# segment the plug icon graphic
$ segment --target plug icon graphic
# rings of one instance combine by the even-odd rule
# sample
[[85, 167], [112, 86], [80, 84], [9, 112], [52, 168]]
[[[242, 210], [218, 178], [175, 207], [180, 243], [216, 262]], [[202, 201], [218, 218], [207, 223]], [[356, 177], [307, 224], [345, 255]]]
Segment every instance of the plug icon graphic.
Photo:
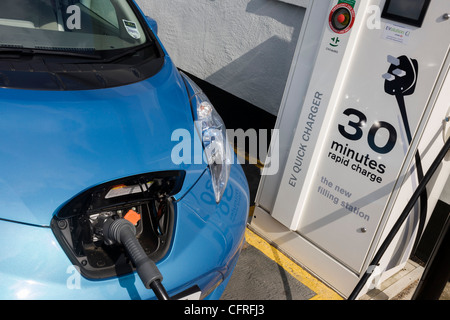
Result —
[[[405, 55], [398, 57], [388, 55], [387, 60], [390, 65], [388, 72], [382, 75], [385, 80], [384, 89], [387, 94], [395, 96], [399, 107], [406, 134], [409, 145], [412, 141], [412, 135], [407, 115], [407, 112], [405, 102], [405, 96], [414, 94], [416, 87], [418, 77], [419, 69], [417, 60], [411, 59]], [[428, 197], [426, 189], [420, 196], [420, 204], [418, 228], [416, 240], [414, 244], [414, 251], [417, 245], [424, 228], [428, 206], [427, 203]], [[415, 154], [415, 162], [419, 183], [423, 180], [424, 176], [419, 150], [417, 150]]]
[[401, 56], [397, 58], [393, 56], [389, 55], [386, 60], [391, 64], [387, 72], [382, 76], [385, 80], [384, 88], [385, 92], [396, 97], [397, 102], [399, 106], [407, 137], [409, 144], [412, 140], [412, 136], [408, 119], [404, 96], [411, 95], [415, 92], [419, 69], [417, 60], [408, 58], [407, 56]]

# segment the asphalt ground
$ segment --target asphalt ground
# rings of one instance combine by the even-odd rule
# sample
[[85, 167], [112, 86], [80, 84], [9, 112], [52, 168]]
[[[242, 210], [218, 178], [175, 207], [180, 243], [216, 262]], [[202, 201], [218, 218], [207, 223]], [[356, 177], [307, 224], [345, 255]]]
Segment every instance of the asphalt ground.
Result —
[[274, 247], [247, 228], [246, 235], [246, 242], [242, 250], [238, 263], [227, 287], [221, 298], [223, 300], [239, 300], [243, 301], [250, 300], [343, 300], [340, 296], [316, 278], [307, 272]]
[[[251, 230], [246, 229], [246, 241], [243, 247], [238, 263], [227, 287], [221, 299], [226, 300], [342, 300], [343, 298], [319, 280], [291, 260], [281, 252]], [[275, 127], [276, 117], [251, 104], [191, 75], [189, 75], [202, 89], [206, 94], [223, 119], [228, 129], [255, 129], [258, 133], [261, 128], [269, 131]], [[443, 224], [450, 211], [450, 205], [439, 201], [435, 211], [432, 216], [416, 252], [412, 259], [416, 262], [424, 266], [429, 258], [436, 240], [439, 234], [439, 229]], [[247, 157], [247, 162], [242, 165], [249, 184], [251, 205], [249, 220], [252, 214], [253, 206], [259, 183], [262, 164], [258, 162], [250, 165]], [[450, 282], [446, 287], [441, 296], [440, 300], [450, 300]], [[244, 157], [249, 154], [245, 151], [238, 155]]]

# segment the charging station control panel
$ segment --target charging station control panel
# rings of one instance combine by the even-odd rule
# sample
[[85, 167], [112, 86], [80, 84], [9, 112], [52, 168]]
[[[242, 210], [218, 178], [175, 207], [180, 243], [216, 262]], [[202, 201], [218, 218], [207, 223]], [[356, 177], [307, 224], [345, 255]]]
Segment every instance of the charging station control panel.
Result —
[[423, 22], [429, 6], [431, 0], [387, 0], [385, 5], [383, 9], [381, 17], [383, 18], [413, 26], [422, 27]]
[[[293, 253], [304, 264], [318, 274], [334, 272], [327, 279], [338, 274], [349, 274], [340, 280], [329, 280], [344, 293], [350, 291], [352, 281], [342, 285], [347, 279], [357, 279], [366, 268], [382, 237], [383, 232], [400, 211], [419, 183], [431, 161], [433, 145], [442, 127], [442, 120], [432, 123], [433, 117], [444, 119], [449, 110], [441, 90], [447, 83], [450, 23], [446, 17], [450, 11], [450, 2], [445, 0], [336, 0], [329, 2], [328, 11], [304, 98], [297, 106], [301, 110], [296, 126], [274, 203], [269, 215], [288, 230], [300, 253]], [[418, 217], [426, 208], [427, 199], [422, 198], [412, 217], [411, 228], [406, 234], [408, 244], [416, 227]], [[302, 68], [300, 54], [293, 66], [291, 80], [296, 79], [296, 68]], [[409, 244], [400, 250], [399, 256], [403, 257]], [[296, 107], [286, 105], [281, 115], [290, 113], [285, 108]], [[256, 214], [255, 227], [261, 229]], [[264, 183], [257, 194], [264, 194]], [[337, 265], [343, 272], [337, 272]]]

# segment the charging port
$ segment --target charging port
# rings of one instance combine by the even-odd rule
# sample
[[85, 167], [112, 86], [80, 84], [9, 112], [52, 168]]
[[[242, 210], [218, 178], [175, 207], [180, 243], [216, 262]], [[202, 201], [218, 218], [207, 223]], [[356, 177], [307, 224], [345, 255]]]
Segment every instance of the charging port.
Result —
[[165, 256], [169, 248], [172, 237], [176, 207], [172, 201], [172, 196], [180, 190], [184, 177], [184, 172], [164, 172], [135, 176], [114, 181], [94, 187], [78, 195], [63, 206], [52, 220], [51, 227], [57, 239], [74, 265], [78, 266], [82, 275], [90, 279], [102, 279], [125, 274], [135, 271], [135, 266], [121, 244], [109, 243], [104, 233], [104, 223], [108, 220], [125, 219], [134, 225], [136, 232], [136, 237], [148, 257], [156, 262]]

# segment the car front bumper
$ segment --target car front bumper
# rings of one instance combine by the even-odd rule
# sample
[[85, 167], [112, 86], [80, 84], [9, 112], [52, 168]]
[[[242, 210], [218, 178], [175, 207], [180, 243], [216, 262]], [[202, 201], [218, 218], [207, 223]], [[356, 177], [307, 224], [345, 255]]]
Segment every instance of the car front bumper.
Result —
[[[176, 208], [174, 237], [168, 253], [157, 265], [164, 278], [162, 283], [171, 297], [197, 285], [202, 292], [202, 298], [215, 300], [219, 298], [225, 288], [238, 259], [244, 236], [249, 207], [249, 194], [247, 181], [240, 165], [232, 165], [230, 177], [227, 188], [221, 202], [217, 204], [214, 199], [209, 170], [205, 170], [191, 190], [180, 198], [175, 200]], [[3, 248], [0, 258], [0, 299], [32, 299], [99, 300], [156, 299], [153, 292], [145, 288], [136, 273], [102, 280], [91, 280], [84, 278], [72, 264], [58, 243], [50, 227], [41, 227], [8, 221], [0, 220], [0, 244]]]

